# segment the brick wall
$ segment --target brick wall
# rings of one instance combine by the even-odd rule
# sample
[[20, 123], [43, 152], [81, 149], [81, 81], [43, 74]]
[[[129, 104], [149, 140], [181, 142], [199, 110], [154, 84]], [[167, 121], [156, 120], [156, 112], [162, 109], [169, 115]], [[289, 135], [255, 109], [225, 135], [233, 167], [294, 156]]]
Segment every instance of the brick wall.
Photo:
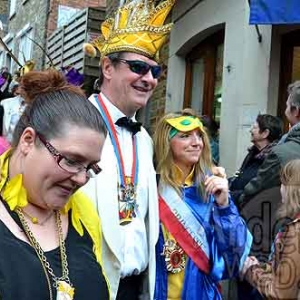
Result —
[[74, 0], [50, 0], [49, 14], [48, 23], [48, 27], [47, 36], [50, 36], [55, 29], [57, 28], [57, 24], [58, 12], [59, 5], [68, 6], [73, 8], [82, 9], [88, 7], [106, 7], [106, 2], [110, 2], [109, 1], [103, 0], [80, 0], [82, 1]]
[[167, 75], [168, 71], [167, 67], [169, 51], [169, 45], [170, 44], [166, 43], [161, 50], [160, 55], [161, 62], [159, 63], [163, 66], [163, 70], [162, 75], [159, 80], [158, 84], [150, 100], [149, 107], [148, 105], [149, 113], [148, 111], [149, 117], [149, 124], [147, 124], [147, 129], [148, 127], [151, 134], [152, 134], [160, 117], [162, 117], [165, 112], [166, 89], [167, 79]]

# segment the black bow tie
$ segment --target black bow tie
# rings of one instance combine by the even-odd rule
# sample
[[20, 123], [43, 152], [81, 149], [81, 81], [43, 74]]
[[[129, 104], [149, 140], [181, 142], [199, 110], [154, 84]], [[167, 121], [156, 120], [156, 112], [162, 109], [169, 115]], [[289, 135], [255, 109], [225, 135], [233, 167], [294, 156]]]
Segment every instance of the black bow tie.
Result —
[[139, 131], [140, 131], [141, 127], [142, 124], [139, 122], [135, 122], [130, 119], [126, 117], [122, 117], [117, 120], [115, 124], [121, 127], [123, 127], [127, 129], [129, 131], [134, 135]]

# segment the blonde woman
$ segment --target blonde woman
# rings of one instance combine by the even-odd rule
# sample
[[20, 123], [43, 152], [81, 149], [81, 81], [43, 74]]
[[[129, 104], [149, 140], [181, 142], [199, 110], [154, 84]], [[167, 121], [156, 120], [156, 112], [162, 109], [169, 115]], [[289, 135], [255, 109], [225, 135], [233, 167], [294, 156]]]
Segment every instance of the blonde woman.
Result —
[[159, 183], [160, 235], [157, 247], [157, 264], [156, 299], [163, 300], [170, 299], [175, 300], [222, 299], [218, 281], [237, 275], [239, 269], [248, 253], [252, 239], [229, 196], [227, 178], [214, 175], [208, 136], [199, 118], [188, 108], [181, 113], [165, 115], [160, 121], [154, 135], [155, 152]]
[[246, 279], [264, 296], [268, 299], [282, 299], [287, 300], [299, 299], [300, 267], [300, 191], [300, 159], [293, 160], [286, 164], [281, 173], [281, 187], [282, 205], [279, 211], [279, 220], [286, 219], [286, 225], [280, 230], [275, 239], [269, 263], [260, 264], [255, 257], [250, 257], [246, 260], [244, 268], [246, 270]]

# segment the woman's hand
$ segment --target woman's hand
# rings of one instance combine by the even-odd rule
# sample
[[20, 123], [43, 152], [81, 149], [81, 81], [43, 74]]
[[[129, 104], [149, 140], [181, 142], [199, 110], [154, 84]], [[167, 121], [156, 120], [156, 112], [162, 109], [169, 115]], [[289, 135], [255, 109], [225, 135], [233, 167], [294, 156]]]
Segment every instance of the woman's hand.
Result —
[[226, 168], [214, 166], [212, 168], [212, 174], [219, 177], [226, 178], [227, 178], [227, 175], [225, 169]]
[[229, 194], [228, 191], [228, 182], [226, 178], [223, 178], [219, 176], [211, 175], [213, 176], [206, 176], [205, 178], [205, 182], [204, 182], [206, 193], [207, 195], [212, 194], [215, 198], [216, 201], [219, 206], [227, 206], [229, 202], [228, 199]]
[[242, 269], [240, 273], [241, 277], [245, 276], [245, 275], [247, 271], [251, 266], [259, 264], [259, 262], [256, 257], [252, 256], [248, 256], [245, 261]]

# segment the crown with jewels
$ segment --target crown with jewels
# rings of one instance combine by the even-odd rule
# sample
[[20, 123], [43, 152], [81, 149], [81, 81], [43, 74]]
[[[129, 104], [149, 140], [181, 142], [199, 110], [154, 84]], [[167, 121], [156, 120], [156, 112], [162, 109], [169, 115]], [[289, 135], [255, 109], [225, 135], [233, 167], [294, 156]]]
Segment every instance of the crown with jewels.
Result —
[[172, 23], [164, 25], [164, 23], [176, 0], [166, 0], [155, 6], [155, 0], [132, 0], [126, 2], [123, 6], [119, 7], [115, 14], [114, 18], [109, 18], [102, 23], [101, 28], [102, 36], [88, 44], [84, 44], [84, 50], [88, 56], [96, 56], [96, 47], [98, 50], [102, 57], [111, 53], [118, 52], [132, 52], [147, 56], [147, 57], [157, 59], [160, 50], [167, 38], [173, 24]]

